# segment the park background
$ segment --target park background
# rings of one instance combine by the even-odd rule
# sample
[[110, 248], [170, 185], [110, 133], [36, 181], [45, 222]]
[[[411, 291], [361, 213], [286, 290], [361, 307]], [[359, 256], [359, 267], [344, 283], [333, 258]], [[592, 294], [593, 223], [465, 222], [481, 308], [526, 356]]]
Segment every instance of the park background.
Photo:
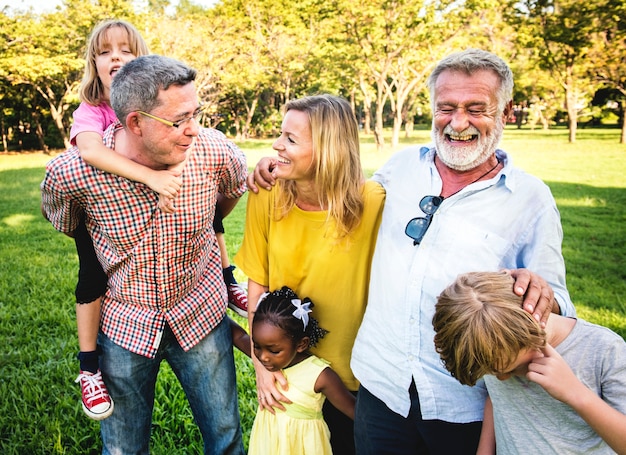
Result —
[[[139, 29], [152, 52], [181, 59], [198, 70], [197, 88], [205, 109], [202, 124], [220, 129], [238, 141], [275, 136], [280, 127], [281, 109], [287, 100], [316, 92], [330, 92], [350, 99], [365, 134], [373, 136], [379, 152], [398, 145], [401, 137], [412, 136], [415, 126], [431, 122], [426, 80], [435, 63], [447, 53], [471, 46], [493, 51], [511, 64], [516, 80], [514, 96], [516, 115], [510, 119], [539, 129], [565, 125], [569, 132], [568, 141], [575, 142], [578, 128], [616, 123], [621, 131], [616, 140], [626, 142], [625, 115], [626, 93], [626, 0], [338, 0], [222, 0], [207, 8], [187, 0], [179, 0], [174, 8], [168, 0], [64, 0], [52, 11], [25, 10], [8, 6], [0, 10], [0, 150], [48, 150], [68, 147], [71, 114], [78, 105], [78, 86], [83, 75], [85, 46], [93, 26], [105, 18], [127, 19]], [[384, 137], [386, 128], [391, 128], [391, 137]]]
[[[0, 454], [99, 454], [98, 424], [82, 415], [78, 386], [73, 383], [77, 367], [73, 290], [78, 266], [73, 241], [58, 233], [41, 217], [39, 187], [48, 160], [66, 147], [72, 111], [78, 106], [77, 90], [84, 66], [83, 55], [88, 33], [99, 20], [113, 17], [127, 19], [138, 27], [154, 52], [182, 59], [199, 70], [198, 89], [207, 109], [202, 123], [225, 131], [245, 152], [252, 167], [261, 156], [272, 154], [271, 145], [280, 128], [281, 109], [286, 100], [316, 92], [331, 92], [349, 98], [361, 122], [362, 163], [368, 176], [398, 150], [406, 146], [429, 142], [430, 109], [424, 81], [436, 60], [453, 50], [474, 46], [494, 51], [510, 62], [515, 74], [517, 115], [506, 129], [502, 146], [517, 165], [548, 183], [562, 215], [568, 288], [580, 317], [607, 326], [626, 338], [626, 228], [626, 148], [623, 130], [625, 64], [613, 64], [624, 59], [624, 1], [503, 2], [475, 0], [462, 2], [380, 1], [220, 1], [208, 9], [183, 0], [173, 10], [168, 1], [65, 0], [53, 12], [21, 11], [5, 7], [0, 15], [0, 133], [0, 341]], [[170, 369], [165, 364], [158, 382], [151, 449], [157, 454], [201, 453], [202, 444], [183, 393]], [[236, 351], [239, 403], [246, 443], [256, 410], [254, 373], [249, 360]], [[242, 241], [246, 197], [225, 221], [229, 253], [233, 256]]]

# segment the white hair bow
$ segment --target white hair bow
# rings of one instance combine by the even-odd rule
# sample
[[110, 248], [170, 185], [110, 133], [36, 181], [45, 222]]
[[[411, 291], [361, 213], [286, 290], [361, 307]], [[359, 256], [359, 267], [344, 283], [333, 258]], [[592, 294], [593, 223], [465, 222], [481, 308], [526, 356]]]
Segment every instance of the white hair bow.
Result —
[[310, 302], [305, 302], [307, 303], [302, 304], [300, 299], [292, 299], [291, 302], [296, 308], [293, 312], [293, 316], [297, 318], [302, 320], [304, 327], [305, 331], [309, 321], [309, 317], [308, 313], [313, 312], [310, 308]]
[[269, 295], [269, 292], [265, 292], [261, 294], [257, 302], [257, 308], [263, 300]]

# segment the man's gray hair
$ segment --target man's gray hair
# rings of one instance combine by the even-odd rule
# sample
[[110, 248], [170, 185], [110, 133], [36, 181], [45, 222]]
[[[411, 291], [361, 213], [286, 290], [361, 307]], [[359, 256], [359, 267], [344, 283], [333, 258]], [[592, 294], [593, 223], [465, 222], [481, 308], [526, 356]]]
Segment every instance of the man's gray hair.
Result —
[[494, 72], [500, 79], [500, 87], [497, 93], [498, 105], [501, 113], [512, 98], [513, 88], [513, 75], [509, 66], [499, 57], [492, 53], [478, 49], [470, 48], [463, 51], [454, 53], [446, 57], [439, 62], [429, 77], [427, 82], [431, 96], [431, 103], [434, 103], [434, 95], [436, 82], [441, 73], [448, 70], [461, 72], [470, 75], [482, 70], [489, 70]]
[[111, 86], [110, 101], [118, 119], [124, 124], [126, 116], [131, 112], [139, 110], [149, 112], [159, 105], [158, 96], [160, 90], [166, 90], [172, 85], [183, 86], [195, 80], [197, 72], [180, 61], [166, 57], [152, 54], [152, 55], [141, 56], [125, 64], [117, 73], [113, 79]]

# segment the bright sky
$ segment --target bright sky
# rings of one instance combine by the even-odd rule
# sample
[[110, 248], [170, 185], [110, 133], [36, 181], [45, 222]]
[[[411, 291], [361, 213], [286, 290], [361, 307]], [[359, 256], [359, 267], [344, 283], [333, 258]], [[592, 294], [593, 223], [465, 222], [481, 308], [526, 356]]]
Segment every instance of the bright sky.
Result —
[[62, 0], [13, 0], [9, 1], [5, 0], [0, 0], [0, 10], [7, 6], [11, 6], [11, 9], [21, 10], [25, 10], [32, 6], [34, 7], [36, 12], [40, 12], [53, 11], [56, 5], [60, 4]]
[[[11, 9], [20, 10], [26, 10], [32, 6], [36, 13], [53, 12], [56, 6], [61, 4], [63, 0], [0, 0], [0, 10], [7, 6], [11, 7]], [[207, 7], [216, 3], [216, 0], [191, 0], [196, 4]], [[172, 0], [170, 3], [174, 5], [178, 4], [178, 0]]]

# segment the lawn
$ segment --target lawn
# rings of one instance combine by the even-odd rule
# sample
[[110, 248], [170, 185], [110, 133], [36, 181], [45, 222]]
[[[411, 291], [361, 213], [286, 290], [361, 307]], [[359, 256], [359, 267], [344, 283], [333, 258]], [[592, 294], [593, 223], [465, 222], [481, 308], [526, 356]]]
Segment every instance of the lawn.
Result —
[[[78, 266], [73, 241], [54, 231], [39, 212], [39, 188], [49, 156], [37, 153], [0, 156], [0, 338], [4, 344], [0, 360], [0, 454], [81, 454], [100, 453], [98, 424], [85, 417], [80, 409], [78, 386], [73, 383], [77, 370], [73, 290]], [[579, 130], [577, 144], [567, 144], [566, 130], [532, 131], [507, 129], [502, 147], [508, 151], [518, 166], [541, 178], [551, 187], [561, 213], [564, 233], [563, 249], [568, 273], [568, 286], [579, 315], [588, 320], [607, 326], [626, 338], [626, 228], [626, 145], [617, 145], [618, 129]], [[151, 450], [156, 454], [202, 453], [201, 441], [182, 391], [171, 371], [165, 364], [158, 382]], [[236, 352], [240, 410], [246, 442], [256, 409], [253, 370], [248, 359]], [[230, 256], [238, 250], [243, 232], [245, 204], [244, 199], [225, 221]], [[368, 176], [394, 152], [376, 153], [371, 137], [363, 140], [363, 164]], [[240, 143], [253, 165], [261, 155], [271, 154], [271, 140]], [[429, 141], [429, 131], [419, 130], [411, 138], [402, 140], [401, 146]], [[237, 271], [240, 281], [246, 278]]]

